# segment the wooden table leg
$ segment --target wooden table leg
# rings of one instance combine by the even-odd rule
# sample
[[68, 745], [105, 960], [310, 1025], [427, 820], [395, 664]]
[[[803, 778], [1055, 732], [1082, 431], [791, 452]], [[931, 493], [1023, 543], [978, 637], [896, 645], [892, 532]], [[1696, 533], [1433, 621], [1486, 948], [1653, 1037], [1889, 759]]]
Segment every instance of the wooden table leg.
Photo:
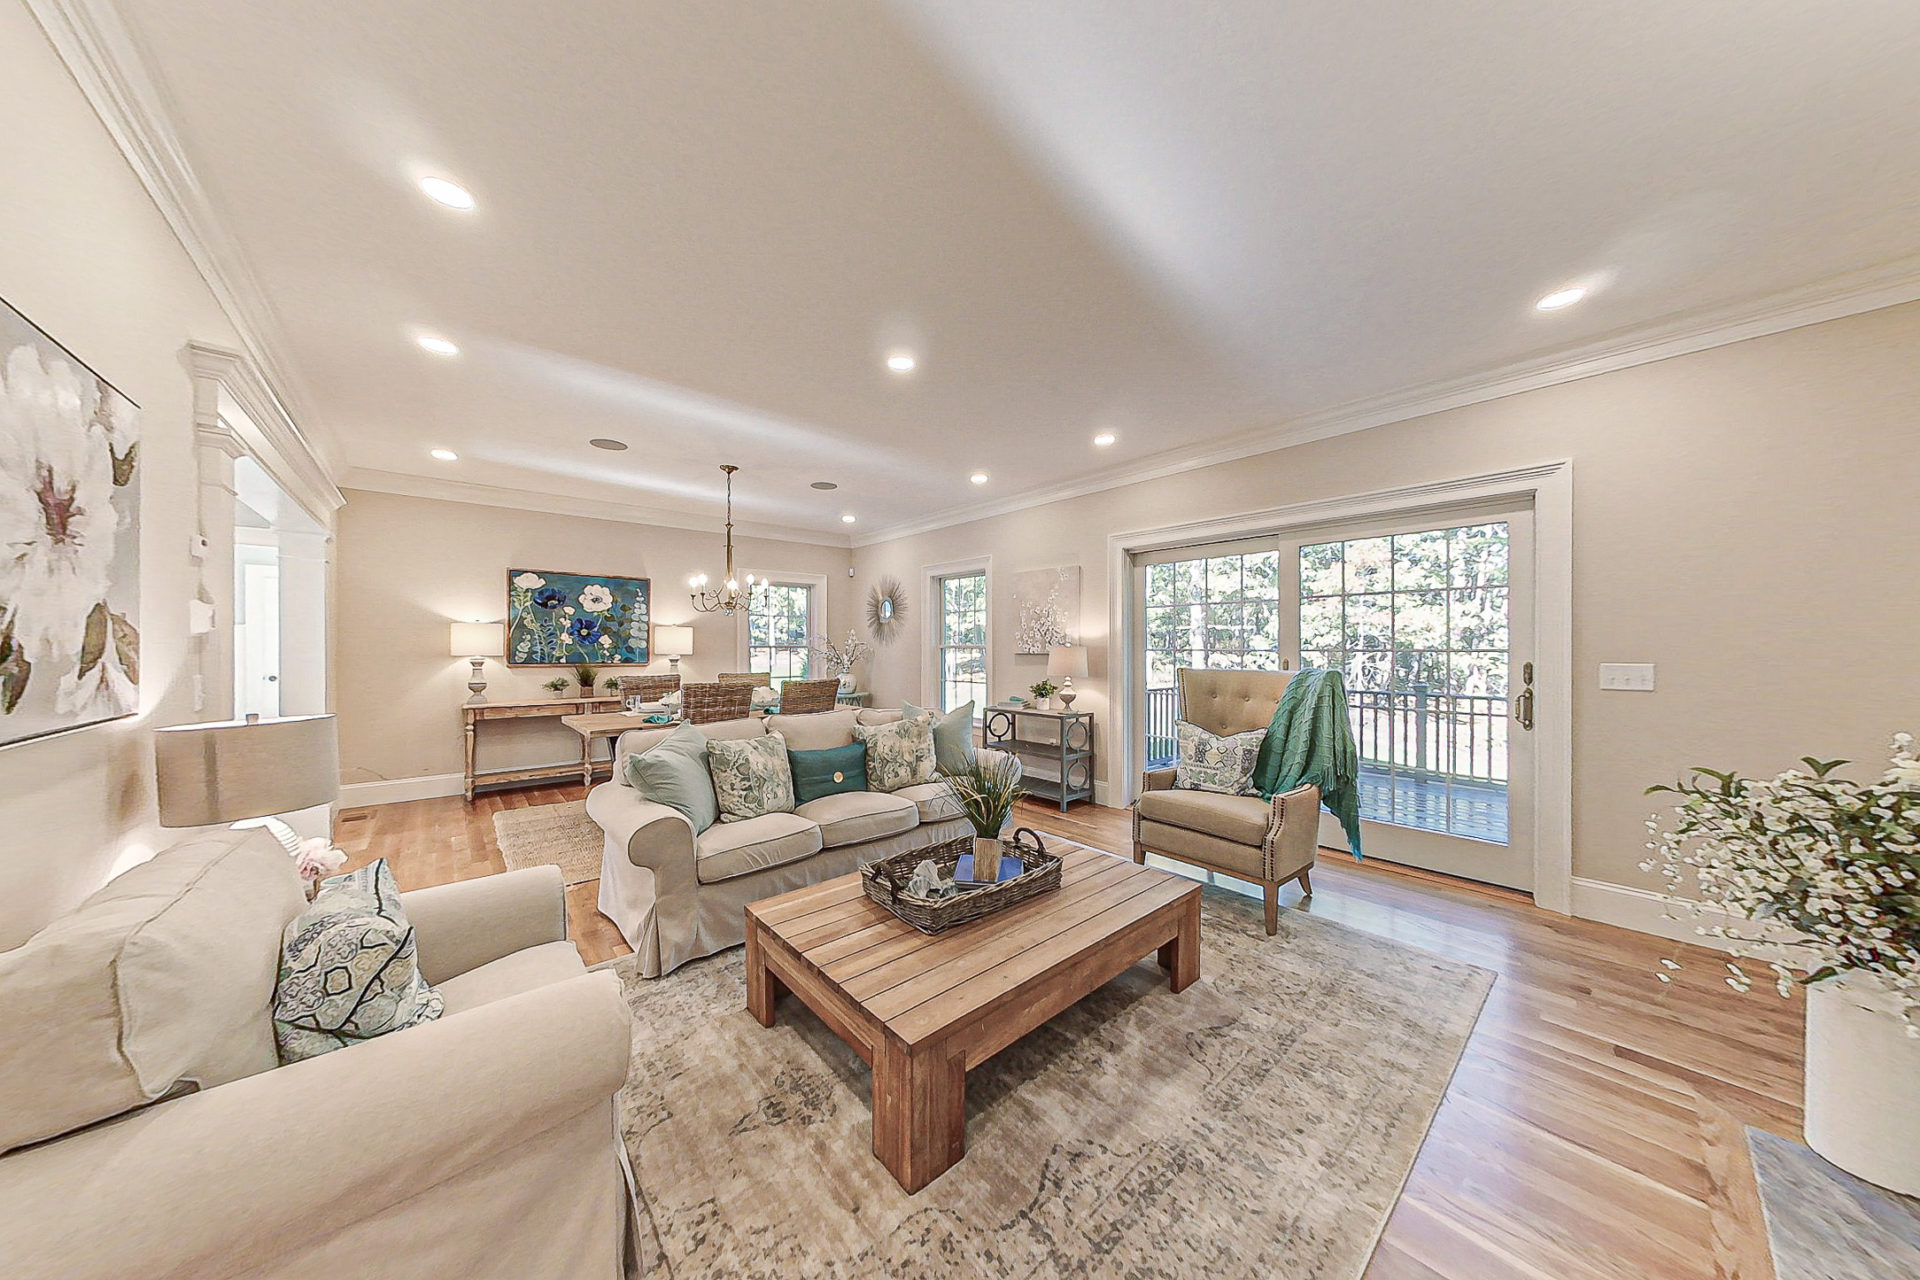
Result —
[[1199, 977], [1200, 914], [1198, 894], [1192, 894], [1182, 902], [1178, 934], [1174, 938], [1159, 949], [1159, 964], [1169, 974], [1171, 990], [1176, 993], [1182, 992]]
[[583, 733], [582, 774], [582, 785], [591, 789], [593, 777], [593, 761], [592, 757], [593, 739], [591, 734]]
[[760, 932], [761, 927], [758, 921], [749, 916], [747, 932], [745, 961], [748, 1011], [765, 1027], [774, 1027], [776, 1001], [784, 986], [766, 965], [765, 949]]
[[963, 1158], [965, 1151], [965, 1058], [940, 1041], [910, 1047], [888, 1035], [877, 1045], [873, 1065], [873, 1147], [875, 1154], [910, 1195], [918, 1192]]

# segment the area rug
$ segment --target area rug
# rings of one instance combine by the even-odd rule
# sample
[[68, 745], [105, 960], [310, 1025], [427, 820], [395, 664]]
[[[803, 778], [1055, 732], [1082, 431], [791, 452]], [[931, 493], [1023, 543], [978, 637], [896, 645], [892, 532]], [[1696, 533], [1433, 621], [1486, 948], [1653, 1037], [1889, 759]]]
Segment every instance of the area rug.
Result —
[[1365, 1269], [1493, 981], [1494, 974], [1290, 910], [1277, 937], [1264, 936], [1260, 904], [1211, 888], [1203, 901], [1202, 980], [1176, 997], [1150, 957], [969, 1074], [966, 1157], [917, 1196], [908, 1197], [871, 1153], [870, 1073], [859, 1058], [791, 996], [781, 998], [776, 1028], [763, 1029], [747, 1013], [739, 948], [651, 981], [637, 976], [630, 960], [616, 961], [635, 1018], [633, 1066], [622, 1100], [622, 1127], [637, 1176], [651, 1276], [694, 1277], [1186, 1277], [1351, 1280]]
[[507, 869], [516, 870], [539, 865], [554, 865], [560, 868], [568, 886], [600, 878], [604, 833], [586, 814], [584, 800], [561, 803], [497, 811], [493, 817], [495, 836]]
[[1751, 1127], [1746, 1131], [1778, 1280], [1878, 1280], [1920, 1276], [1920, 1201], [1868, 1184], [1829, 1163], [1806, 1146]]

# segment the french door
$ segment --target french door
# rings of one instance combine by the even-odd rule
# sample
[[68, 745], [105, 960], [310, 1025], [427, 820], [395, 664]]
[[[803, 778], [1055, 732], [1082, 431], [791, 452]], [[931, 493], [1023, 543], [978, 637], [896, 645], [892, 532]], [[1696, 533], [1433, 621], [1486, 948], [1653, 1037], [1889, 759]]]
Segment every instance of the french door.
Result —
[[[1363, 848], [1366, 856], [1529, 891], [1533, 888], [1534, 832], [1531, 671], [1534, 631], [1532, 517], [1525, 508], [1503, 507], [1291, 531], [1271, 537], [1154, 553], [1136, 559], [1143, 725], [1139, 744], [1150, 767], [1170, 762], [1176, 710], [1172, 671], [1178, 667], [1280, 670], [1307, 666], [1340, 669], [1348, 688], [1350, 724], [1359, 750]], [[1346, 849], [1340, 823], [1322, 814], [1321, 844]]]

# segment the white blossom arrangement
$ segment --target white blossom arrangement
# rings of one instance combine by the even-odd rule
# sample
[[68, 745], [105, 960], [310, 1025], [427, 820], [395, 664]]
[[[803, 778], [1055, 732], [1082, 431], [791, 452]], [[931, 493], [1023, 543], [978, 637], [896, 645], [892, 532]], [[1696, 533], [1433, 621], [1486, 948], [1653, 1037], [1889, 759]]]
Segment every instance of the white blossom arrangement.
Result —
[[819, 657], [822, 665], [836, 675], [845, 675], [858, 663], [874, 653], [872, 645], [859, 637], [857, 631], [850, 629], [845, 643], [836, 645], [823, 636], [816, 636], [810, 647], [811, 651]]
[[[1908, 1036], [1920, 1039], [1920, 768], [1911, 734], [1894, 736], [1890, 766], [1877, 781], [1861, 782], [1834, 775], [1848, 761], [1804, 759], [1805, 766], [1762, 781], [1701, 768], [1677, 785], [1648, 788], [1679, 797], [1672, 814], [1648, 819], [1652, 855], [1640, 865], [1676, 889], [1697, 886], [1701, 901], [1685, 904], [1695, 919], [1720, 908], [1737, 923], [1700, 925], [1695, 932], [1726, 941], [1735, 956], [1766, 964], [1784, 997], [1796, 983], [1808, 985], [1849, 974], [1872, 975], [1902, 1010]], [[1744, 993], [1753, 981], [1739, 965], [1729, 963], [1728, 985]], [[1809, 972], [1800, 977], [1785, 960], [1812, 955]]]

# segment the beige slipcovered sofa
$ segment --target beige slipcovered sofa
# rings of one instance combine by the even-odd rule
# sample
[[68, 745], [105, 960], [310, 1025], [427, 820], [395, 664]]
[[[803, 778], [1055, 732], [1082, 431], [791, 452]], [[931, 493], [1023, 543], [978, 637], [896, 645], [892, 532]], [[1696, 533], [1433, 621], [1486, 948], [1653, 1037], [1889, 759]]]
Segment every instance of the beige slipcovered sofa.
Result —
[[282, 929], [305, 905], [291, 861], [271, 837], [259, 830], [192, 837], [118, 878], [15, 950], [0, 954], [0, 1149], [0, 1239], [0, 1271], [11, 1280], [223, 1280], [234, 1277], [454, 1278], [617, 1277], [633, 1269], [631, 1204], [614, 1105], [631, 1057], [629, 1016], [616, 975], [587, 972], [566, 936], [563, 889], [557, 868], [521, 871], [402, 895], [424, 976], [446, 999], [441, 1019], [304, 1061], [278, 1066], [270, 1015]]
[[[1267, 798], [1174, 789], [1175, 768], [1145, 772], [1142, 793], [1134, 805], [1134, 861], [1143, 863], [1149, 851], [1263, 886], [1266, 934], [1274, 935], [1278, 926], [1278, 892], [1280, 885], [1297, 878], [1304, 892], [1311, 894], [1310, 871], [1317, 857], [1320, 790], [1308, 785]], [[1268, 727], [1292, 673], [1178, 668], [1179, 718], [1223, 737]]]
[[[794, 811], [715, 825], [696, 837], [692, 823], [676, 809], [645, 799], [626, 782], [625, 758], [652, 749], [672, 731], [666, 727], [628, 730], [617, 739], [612, 779], [589, 792], [586, 812], [606, 833], [598, 905], [634, 949], [640, 974], [656, 978], [692, 960], [745, 942], [744, 905], [855, 870], [864, 863], [972, 834], [939, 780], [892, 792], [846, 792], [799, 804]], [[698, 726], [709, 738], [742, 739], [779, 731], [791, 750], [827, 749], [852, 744], [855, 724], [878, 725], [900, 720], [898, 709], [843, 709], [828, 712], [724, 721]]]

